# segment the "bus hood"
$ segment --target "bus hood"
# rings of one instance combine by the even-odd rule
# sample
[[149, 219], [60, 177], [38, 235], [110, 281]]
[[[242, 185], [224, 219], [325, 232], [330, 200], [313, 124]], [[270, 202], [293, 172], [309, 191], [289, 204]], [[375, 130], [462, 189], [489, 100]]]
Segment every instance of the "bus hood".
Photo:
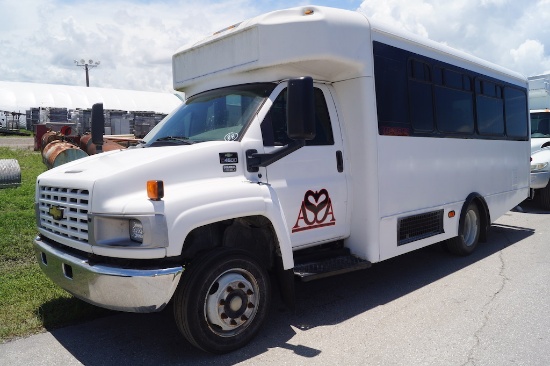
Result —
[[[100, 195], [104, 198], [129, 195], [138, 192], [146, 197], [146, 182], [150, 180], [162, 180], [165, 186], [176, 185], [191, 181], [198, 182], [208, 179], [217, 179], [237, 176], [244, 174], [244, 158], [241, 152], [240, 142], [212, 141], [183, 146], [139, 148], [107, 152], [80, 159], [47, 171], [38, 177], [39, 184], [55, 187], [86, 189]], [[222, 163], [222, 159], [229, 156], [228, 160]], [[229, 164], [230, 168], [223, 168]]]

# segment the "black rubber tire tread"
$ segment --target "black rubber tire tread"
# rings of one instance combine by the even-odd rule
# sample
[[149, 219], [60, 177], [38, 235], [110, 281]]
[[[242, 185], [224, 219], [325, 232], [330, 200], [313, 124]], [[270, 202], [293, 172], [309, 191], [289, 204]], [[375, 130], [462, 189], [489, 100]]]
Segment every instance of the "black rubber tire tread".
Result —
[[550, 182], [547, 186], [539, 190], [539, 199], [538, 199], [540, 207], [546, 210], [550, 210]]
[[[257, 334], [269, 310], [271, 291], [269, 275], [256, 259], [246, 252], [241, 250], [222, 248], [218, 248], [212, 251], [203, 254], [197, 257], [187, 266], [174, 296], [174, 319], [180, 331], [191, 344], [207, 352], [218, 354], [228, 353], [244, 346]], [[244, 268], [254, 276], [260, 288], [260, 300], [257, 313], [246, 329], [233, 337], [223, 337], [216, 334], [208, 328], [204, 313], [204, 304], [207, 291], [214, 280], [221, 274], [231, 268]]]
[[[447, 250], [453, 254], [460, 256], [465, 256], [469, 255], [474, 252], [478, 244], [481, 230], [481, 220], [479, 210], [475, 202], [471, 202], [467, 207], [466, 212], [472, 210], [475, 212], [477, 220], [477, 227], [478, 229], [476, 234], [475, 239], [473, 244], [469, 246], [464, 242], [464, 233], [460, 232], [458, 236], [450, 239], [446, 241], [446, 246]], [[465, 225], [461, 223], [461, 226], [464, 230]]]

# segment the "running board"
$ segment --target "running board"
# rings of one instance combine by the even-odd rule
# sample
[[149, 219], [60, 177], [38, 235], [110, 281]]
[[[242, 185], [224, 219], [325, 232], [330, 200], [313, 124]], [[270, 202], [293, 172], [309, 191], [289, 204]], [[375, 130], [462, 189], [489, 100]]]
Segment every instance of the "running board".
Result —
[[294, 267], [294, 274], [300, 278], [302, 282], [307, 282], [318, 279], [364, 269], [371, 267], [371, 262], [361, 259], [351, 255], [343, 255], [341, 256], [328, 258], [316, 261], [299, 264]]

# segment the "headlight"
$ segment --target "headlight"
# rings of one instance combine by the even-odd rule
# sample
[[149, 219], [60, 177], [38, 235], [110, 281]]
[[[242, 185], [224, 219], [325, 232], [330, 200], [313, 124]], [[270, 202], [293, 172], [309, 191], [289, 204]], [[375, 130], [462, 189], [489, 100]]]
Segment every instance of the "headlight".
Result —
[[546, 163], [541, 163], [531, 164], [531, 166], [530, 170], [533, 171], [538, 171], [543, 169], [547, 167], [548, 166], [548, 162], [544, 162]]
[[143, 242], [143, 227], [142, 223], [138, 220], [132, 219], [129, 223], [129, 235], [131, 240], [138, 242]]
[[95, 246], [127, 248], [162, 248], [168, 247], [168, 232], [166, 220], [163, 214], [130, 214], [126, 215], [122, 214], [118, 215], [114, 214], [88, 214], [91, 223], [89, 233], [89, 244]]

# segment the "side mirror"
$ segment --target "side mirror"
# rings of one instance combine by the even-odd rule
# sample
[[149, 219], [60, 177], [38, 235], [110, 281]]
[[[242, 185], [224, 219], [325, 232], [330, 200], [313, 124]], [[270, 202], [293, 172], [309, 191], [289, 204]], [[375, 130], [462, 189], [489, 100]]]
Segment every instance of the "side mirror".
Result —
[[302, 78], [291, 79], [288, 81], [287, 94], [287, 133], [288, 137], [294, 140], [311, 140], [315, 138], [316, 133], [314, 100], [313, 79], [310, 77], [300, 77]]
[[97, 103], [92, 106], [91, 121], [91, 129], [92, 143], [99, 146], [103, 145], [103, 137], [105, 121], [103, 110], [103, 103]]
[[284, 157], [305, 146], [307, 140], [311, 140], [315, 138], [316, 132], [313, 81], [311, 77], [303, 77], [295, 79], [289, 79], [287, 87], [287, 135], [292, 141], [287, 145], [268, 154], [260, 154], [255, 150], [246, 150], [247, 171], [251, 172], [258, 172], [260, 167], [265, 167], [276, 162]]

